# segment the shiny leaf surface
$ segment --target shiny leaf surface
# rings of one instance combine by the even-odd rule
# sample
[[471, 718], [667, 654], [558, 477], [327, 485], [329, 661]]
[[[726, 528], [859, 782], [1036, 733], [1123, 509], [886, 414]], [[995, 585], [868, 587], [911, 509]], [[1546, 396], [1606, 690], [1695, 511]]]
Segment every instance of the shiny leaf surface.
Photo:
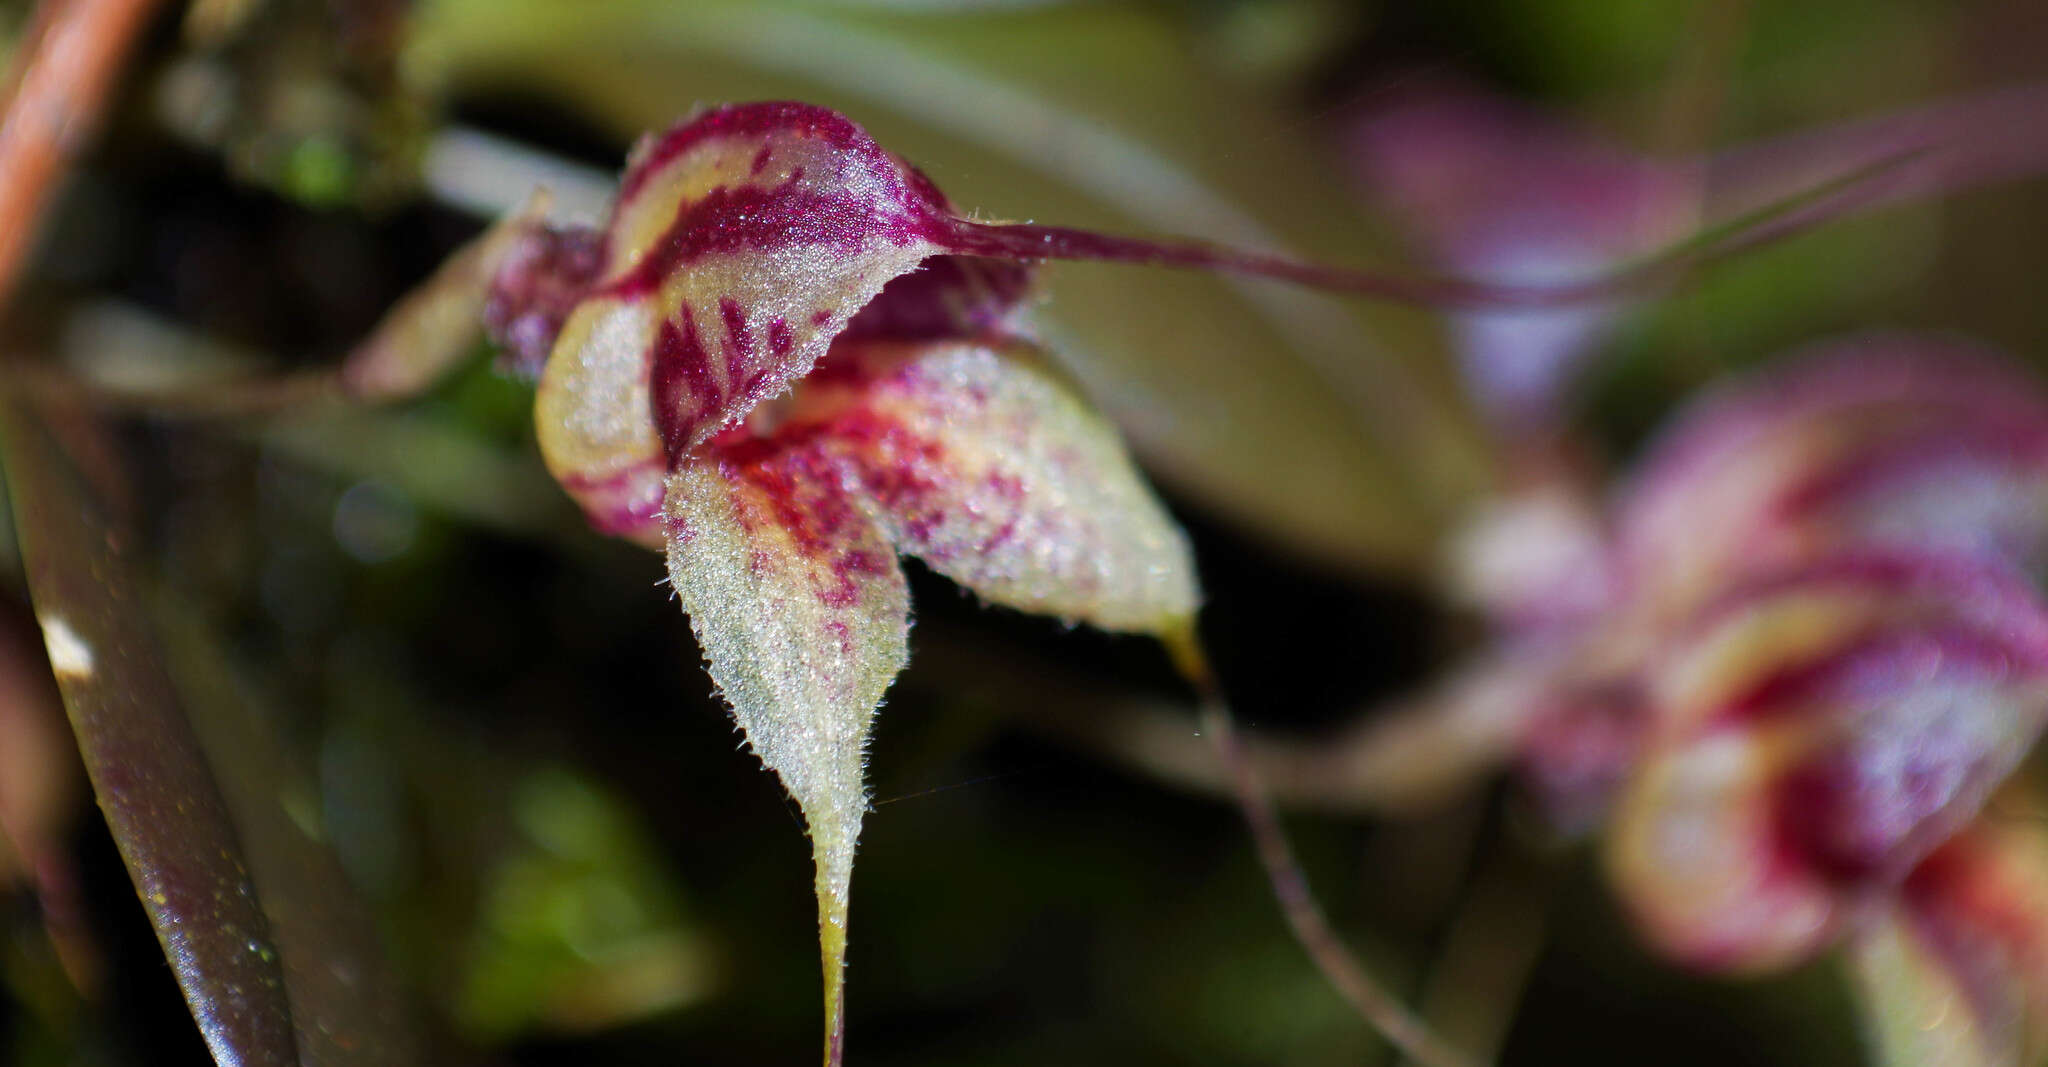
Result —
[[0, 426], [38, 619], [98, 802], [208, 1046], [220, 1063], [333, 1066], [417, 1062], [396, 985], [385, 971], [370, 918], [352, 894], [332, 855], [283, 809], [290, 760], [230, 677], [198, 620], [178, 615], [148, 594], [134, 558], [120, 465], [99, 427], [75, 413], [34, 408], [11, 401]]

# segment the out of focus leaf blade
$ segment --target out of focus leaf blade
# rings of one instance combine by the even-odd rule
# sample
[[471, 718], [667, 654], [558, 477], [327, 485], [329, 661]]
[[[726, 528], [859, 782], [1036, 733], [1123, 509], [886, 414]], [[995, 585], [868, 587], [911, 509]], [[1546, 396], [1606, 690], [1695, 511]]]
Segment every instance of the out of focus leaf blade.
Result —
[[130, 553], [132, 538], [118, 504], [118, 471], [101, 431], [80, 416], [10, 400], [0, 411], [0, 435], [37, 615], [95, 793], [208, 1046], [221, 1064], [348, 1067], [416, 1062], [395, 986], [383, 969], [372, 926], [326, 847], [293, 822], [282, 805], [288, 783], [282, 749], [242, 699], [201, 629], [186, 619], [160, 629], [174, 639], [167, 656]]
[[379, 949], [378, 930], [327, 843], [311, 834], [285, 805], [295, 793], [312, 806], [311, 775], [268, 727], [252, 690], [233, 667], [207, 622], [168, 596], [156, 598], [159, 629], [170, 670], [240, 833], [244, 854], [275, 940], [298, 1035], [301, 1062], [309, 1067], [380, 1067], [420, 1060], [400, 986]]
[[[685, 102], [793, 97], [843, 109], [885, 146], [927, 168], [963, 209], [1117, 231], [1185, 234], [1359, 264], [1380, 244], [1299, 124], [1201, 68], [1164, 17], [1099, 5], [939, 17], [816, 9], [786, 4], [608, 2], [573, 6], [440, 0], [422, 7], [412, 60], [419, 76], [449, 78], [457, 88], [509, 87], [561, 96], [625, 137], [672, 122]], [[1483, 464], [1437, 342], [1419, 312], [1347, 304], [1271, 284], [1125, 268], [1067, 265], [1048, 272], [1055, 295], [1044, 310], [1058, 350], [1162, 477], [1243, 524], [1322, 557], [1360, 566], [1412, 565], [1428, 556], [1436, 528], [1484, 481]]]
[[21, 547], [36, 610], [90, 779], [108, 824], [210, 1051], [222, 1064], [287, 1065], [299, 1063], [291, 1009], [268, 920], [259, 907], [232, 818], [193, 730], [172, 696], [174, 691], [144, 620], [144, 607], [124, 574], [126, 539], [114, 530], [107, 504], [59, 435], [89, 428], [81, 419], [44, 416], [11, 399], [0, 412], [0, 448], [4, 448]]

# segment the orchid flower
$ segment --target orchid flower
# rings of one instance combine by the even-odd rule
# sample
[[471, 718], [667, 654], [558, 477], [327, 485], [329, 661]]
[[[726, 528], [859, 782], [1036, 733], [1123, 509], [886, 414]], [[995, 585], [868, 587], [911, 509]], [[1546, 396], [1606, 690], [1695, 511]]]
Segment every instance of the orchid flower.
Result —
[[1509, 710], [1494, 713], [1483, 727], [1505, 754], [1515, 754], [1542, 802], [1568, 827], [1590, 829], [1636, 761], [1659, 716], [1650, 678], [1652, 664], [1711, 607], [1774, 576], [1873, 553], [1980, 560], [2035, 575], [2044, 564], [2048, 398], [2030, 378], [1982, 347], [1945, 337], [1875, 333], [1819, 344], [1754, 379], [1737, 381], [1695, 403], [1656, 441], [1603, 510], [1587, 515], [1570, 511], [1524, 539], [1572, 544], [1571, 552], [1493, 553], [1505, 576], [1490, 588], [1566, 594], [1563, 606], [1531, 624], [1527, 598], [1503, 597], [1497, 620], [1507, 661], [1548, 663]]
[[1091, 410], [1030, 337], [1020, 315], [1032, 280], [1027, 265], [947, 252], [981, 230], [953, 215], [939, 191], [840, 115], [799, 104], [718, 108], [640, 145], [603, 233], [544, 232], [500, 267], [488, 318], [515, 361], [547, 350], [535, 408], [544, 460], [599, 530], [665, 549], [670, 579], [741, 730], [802, 808], [813, 843], [827, 985], [828, 1061], [838, 1062], [845, 932], [854, 850], [867, 800], [863, 762], [871, 718], [908, 656], [909, 601], [898, 554], [914, 556], [992, 603], [1104, 628], [1174, 637], [1189, 635], [1200, 597], [1187, 541], [1129, 460], [1113, 428]]

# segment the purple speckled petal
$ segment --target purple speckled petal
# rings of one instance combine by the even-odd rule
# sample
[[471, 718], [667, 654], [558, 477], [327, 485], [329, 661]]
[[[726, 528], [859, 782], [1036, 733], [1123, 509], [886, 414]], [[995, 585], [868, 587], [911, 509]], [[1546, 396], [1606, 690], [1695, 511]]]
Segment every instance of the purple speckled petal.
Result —
[[1157, 633], [1186, 623], [1197, 610], [1199, 596], [1189, 544], [1126, 454], [1112, 426], [1091, 410], [1037, 351], [1022, 342], [965, 341], [899, 345], [843, 341], [803, 392], [804, 406], [832, 411], [830, 420], [809, 428], [816, 449], [840, 465], [844, 484], [862, 497], [895, 546], [996, 604], [1110, 629]]
[[598, 230], [581, 227], [538, 226], [528, 232], [506, 255], [493, 279], [482, 313], [487, 332], [504, 352], [503, 368], [516, 376], [537, 380], [566, 318], [596, 280], [604, 265], [604, 238]]

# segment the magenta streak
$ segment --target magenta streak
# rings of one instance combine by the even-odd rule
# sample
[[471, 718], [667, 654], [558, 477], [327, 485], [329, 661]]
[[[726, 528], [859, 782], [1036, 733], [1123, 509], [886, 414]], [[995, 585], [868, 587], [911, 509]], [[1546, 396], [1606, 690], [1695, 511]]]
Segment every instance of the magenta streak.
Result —
[[1658, 289], [1699, 264], [1696, 260], [1661, 262], [1584, 282], [1555, 286], [1524, 286], [1439, 276], [1401, 276], [1341, 268], [1197, 242], [1120, 237], [1067, 228], [1022, 224], [991, 224], [956, 218], [944, 220], [931, 237], [950, 253], [1027, 261], [1052, 260], [1104, 261], [1173, 268], [1207, 270], [1269, 278], [1309, 287], [1401, 303], [1440, 307], [1550, 307], [1607, 299]]
[[1671, 500], [1691, 491], [1692, 482], [1775, 432], [1804, 420], [1844, 417], [1853, 411], [1881, 406], [1911, 405], [1917, 416], [1930, 421], [1952, 419], [1958, 423], [2009, 425], [2048, 422], [2036, 382], [1989, 350], [1943, 338], [1903, 333], [1868, 333], [1812, 346], [1791, 356], [1785, 369], [1721, 387], [1692, 407], [1655, 441], [1623, 491], [1625, 541], [1640, 540], [1646, 534], [1637, 528], [1646, 517], [1662, 515]]
[[2048, 610], [2023, 578], [2007, 563], [1961, 554], [1875, 548], [1832, 555], [1812, 564], [1750, 581], [1708, 602], [1687, 625], [1683, 640], [1694, 641], [1738, 612], [1767, 599], [1801, 591], [1838, 589], [1894, 598], [1921, 597], [1932, 603], [1967, 605], [1969, 617], [1992, 626], [2030, 651], [2030, 658], [2048, 664]]
[[778, 316], [769, 323], [767, 334], [768, 348], [770, 355], [778, 359], [786, 357], [792, 352], [794, 345], [793, 335], [787, 321], [782, 317]]
[[[827, 193], [786, 183], [772, 187], [720, 187], [681, 208], [675, 221], [642, 259], [623, 276], [598, 290], [601, 294], [633, 298], [656, 291], [677, 269], [711, 255], [760, 254], [788, 248], [817, 247], [827, 254], [851, 259], [879, 241], [904, 248], [929, 239], [933, 224], [915, 214], [900, 213], [904, 205], [883, 205], [846, 193]], [[897, 209], [898, 213], [883, 214], [884, 206]]]
[[863, 531], [866, 520], [840, 488], [834, 462], [809, 445], [823, 432], [821, 428], [809, 428], [780, 438], [750, 441], [717, 450], [717, 461], [726, 480], [750, 486], [761, 495], [775, 524], [787, 533], [798, 556], [824, 564], [832, 583], [814, 590], [821, 605], [837, 610], [851, 607], [860, 601], [862, 590], [856, 579], [883, 574], [890, 560], [868, 550], [846, 545]]
[[1128, 238], [1052, 226], [982, 223], [948, 216], [939, 242], [952, 253], [1024, 260], [1060, 259], [1117, 262], [1166, 267], [1211, 270], [1271, 278], [1300, 285], [1394, 302], [1439, 307], [1551, 307], [1648, 295], [1713, 261], [1805, 230], [1837, 216], [1870, 206], [1891, 192], [1899, 172], [1909, 171], [1921, 153], [1911, 149], [1879, 157], [1796, 193], [1829, 190], [1791, 214], [1742, 225], [1680, 252], [1584, 281], [1548, 286], [1503, 284], [1442, 276], [1399, 276], [1341, 268], [1192, 241]]
[[758, 357], [745, 311], [739, 302], [729, 296], [719, 298], [719, 308], [726, 334], [727, 342], [725, 347], [727, 374], [727, 388], [735, 393], [745, 393], [753, 383], [748, 381], [749, 367]]
[[680, 328], [674, 318], [662, 322], [651, 362], [649, 393], [653, 420], [664, 444], [671, 470], [678, 466], [693, 443], [692, 436], [706, 412], [715, 411], [725, 398], [725, 392], [711, 379], [709, 357], [698, 334], [690, 306], [679, 305]]
[[[760, 102], [717, 107], [666, 131], [623, 179], [618, 201], [622, 205], [637, 196], [650, 176], [659, 172], [686, 152], [712, 139], [761, 140], [776, 138], [821, 140], [834, 149], [854, 153], [866, 160], [888, 166], [889, 158], [856, 123], [831, 109], [795, 102]], [[758, 174], [772, 145], [764, 144], [754, 167]]]
[[1824, 470], [1788, 490], [1778, 503], [1782, 517], [1789, 520], [1935, 472], [1945, 473], [1962, 464], [2006, 478], [2031, 477], [2048, 482], [2048, 419], [2041, 424], [2015, 426], [1977, 423], [1915, 434]]
[[[2020, 674], [2039, 674], [2048, 668], [2040, 649], [2026, 649], [1981, 630], [1956, 623], [1923, 623], [1874, 628], [1848, 637], [1838, 649], [1769, 673], [1707, 719], [1709, 729], [1793, 715], [1828, 714], [1833, 706], [1819, 702], [1835, 696], [1852, 703], [1865, 701], [1881, 686], [1889, 696], [1912, 685], [1951, 684], [1959, 680], [2013, 680]], [[1915, 674], [1919, 662], [1938, 655], [1943, 678], [1924, 680]]]
[[2039, 120], [2048, 107], [2048, 83], [2037, 82], [1958, 97], [1914, 109], [1799, 133], [1728, 152], [1711, 161], [1708, 177], [1711, 218], [1724, 219], [1794, 196], [1818, 178], [1896, 159], [1900, 164], [1808, 206], [1751, 236], [1768, 240], [1776, 229], [1802, 226], [1919, 197], [1944, 194], [2035, 174], [2048, 167], [2048, 125]]

